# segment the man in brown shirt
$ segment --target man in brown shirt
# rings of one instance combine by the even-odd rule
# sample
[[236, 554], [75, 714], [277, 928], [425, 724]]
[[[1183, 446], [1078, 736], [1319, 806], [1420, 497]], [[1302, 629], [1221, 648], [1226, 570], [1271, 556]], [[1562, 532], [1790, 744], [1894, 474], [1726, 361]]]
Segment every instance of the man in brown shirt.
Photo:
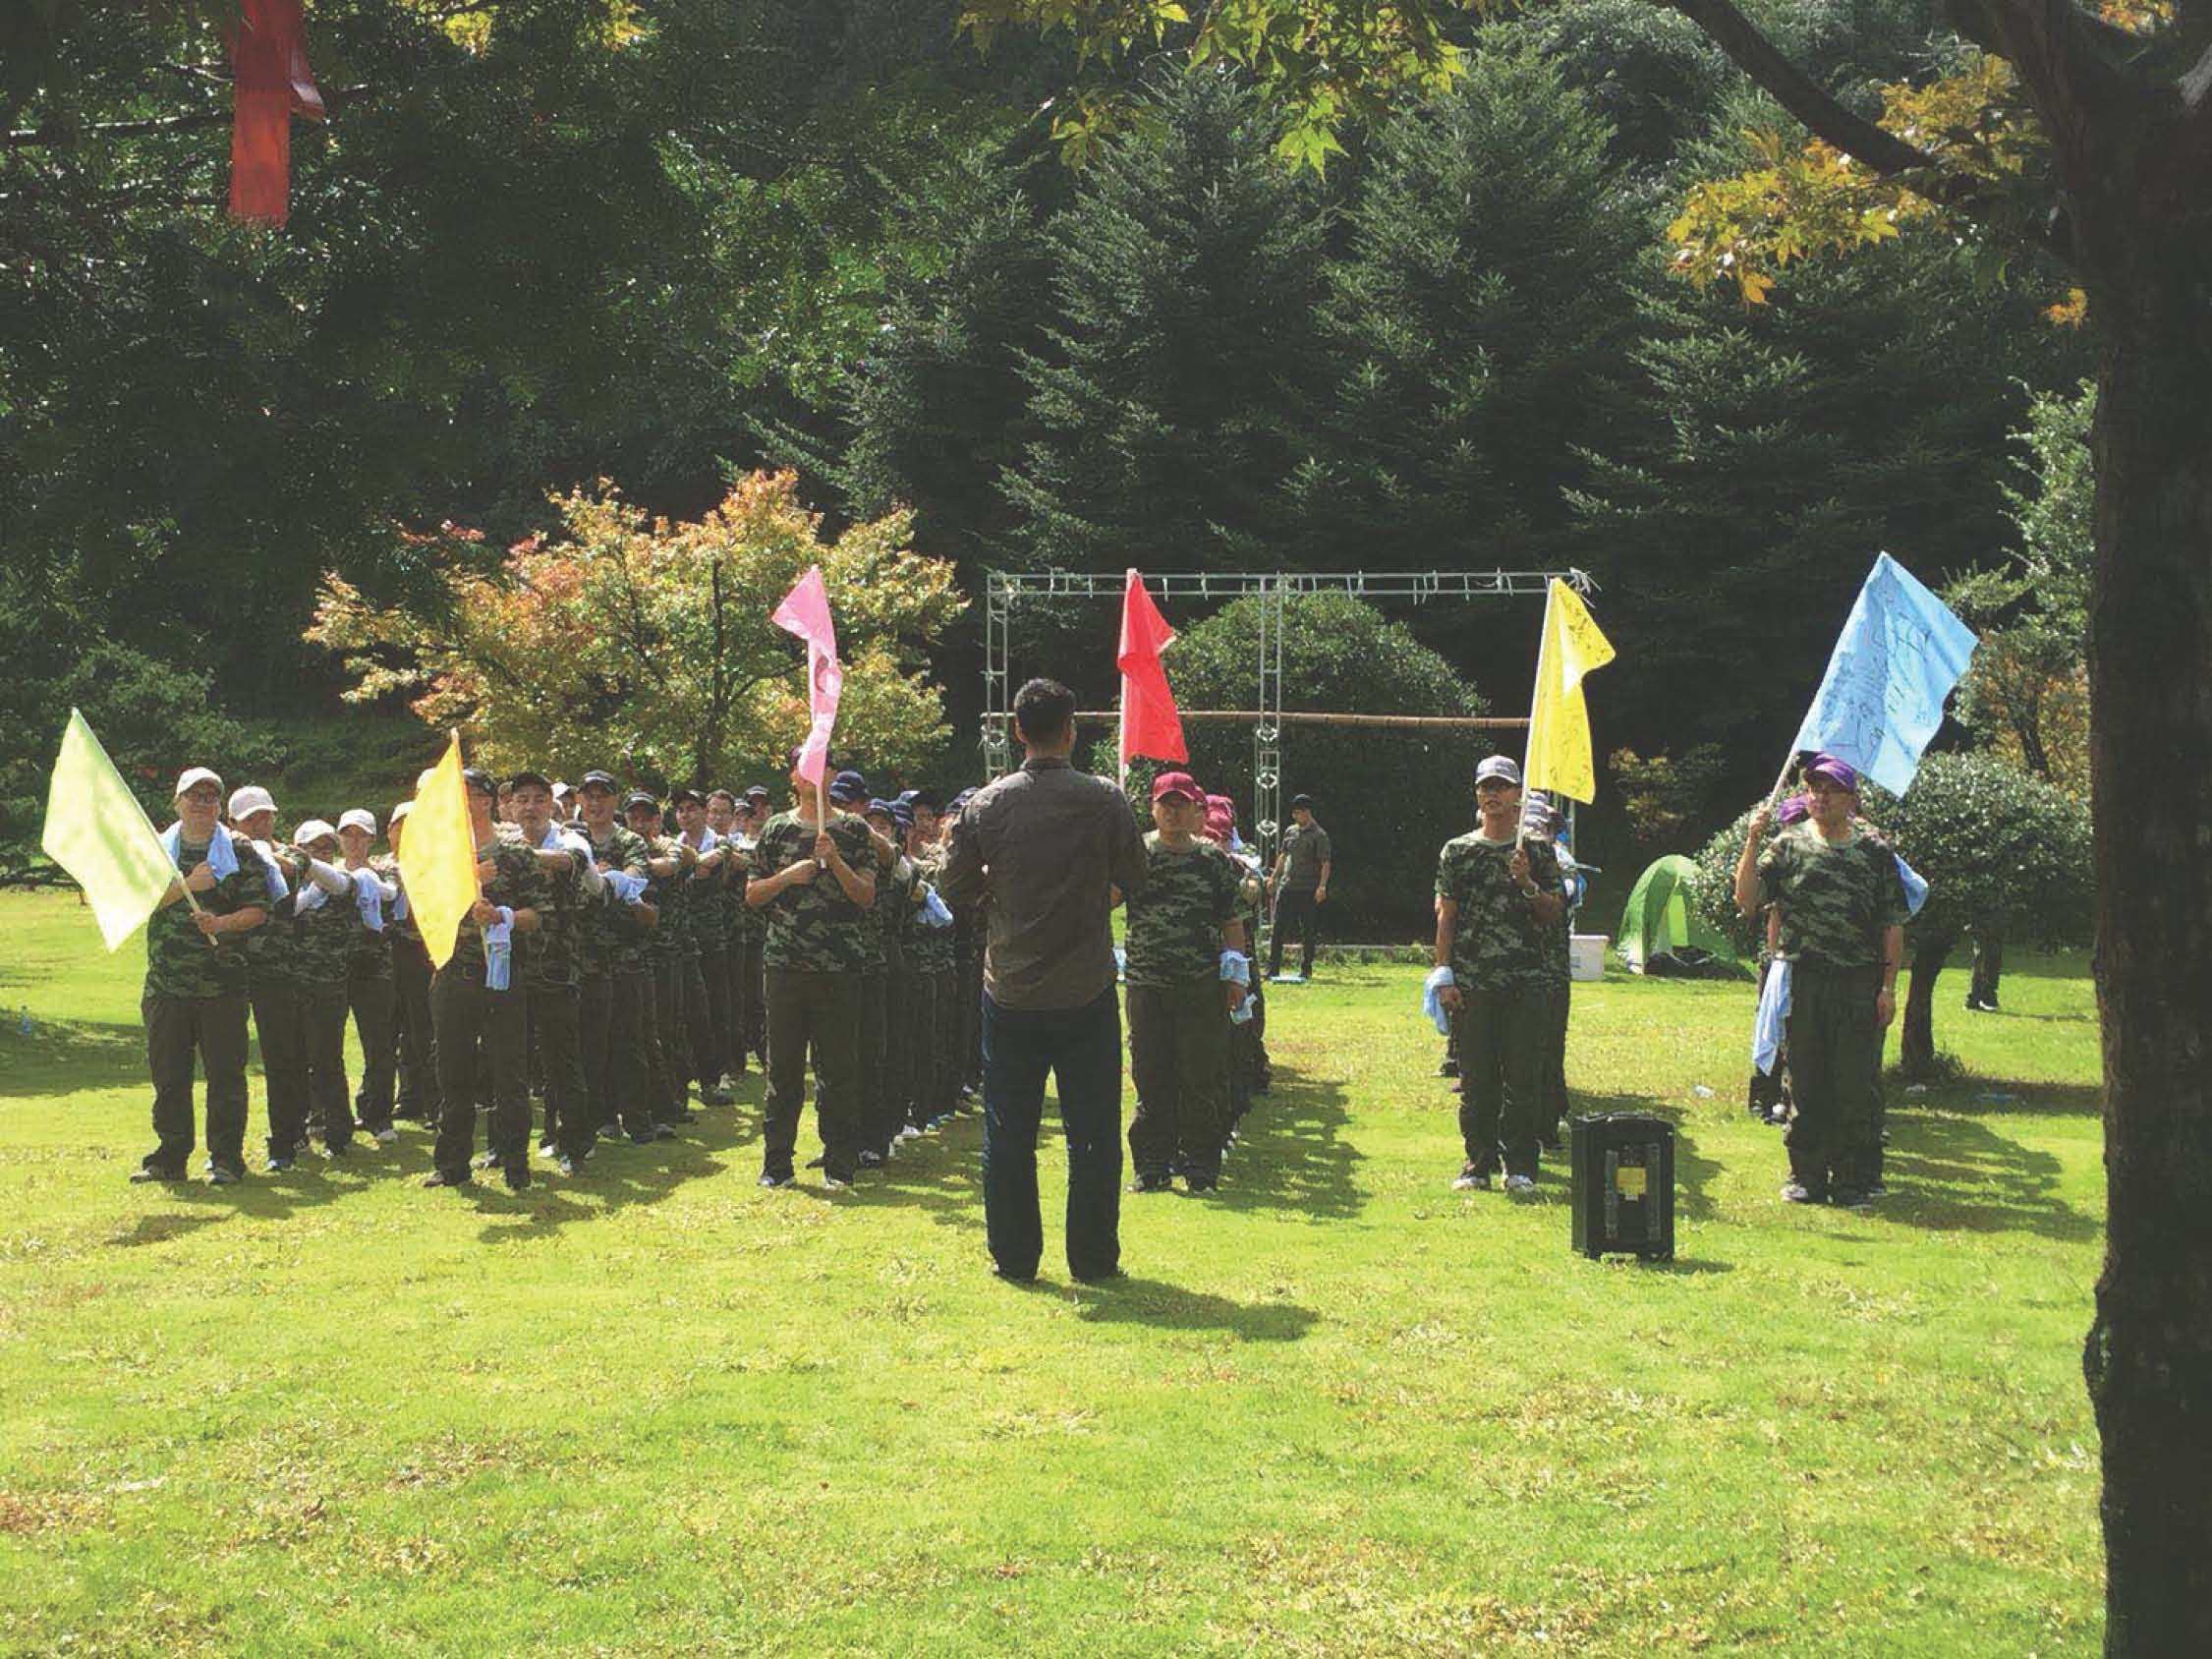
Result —
[[941, 887], [955, 910], [990, 895], [983, 1003], [985, 1135], [983, 1161], [989, 1245], [1000, 1277], [1033, 1281], [1044, 1249], [1035, 1152], [1048, 1071], [1056, 1080], [1069, 1160], [1065, 1254], [1075, 1279], [1097, 1281], [1118, 1274], [1121, 1037], [1110, 931], [1111, 890], [1142, 892], [1148, 875], [1142, 843], [1128, 800], [1112, 783], [1072, 771], [1075, 696], [1059, 683], [1038, 678], [1021, 687], [1013, 709], [1026, 756], [1023, 768], [979, 791], [955, 825]]

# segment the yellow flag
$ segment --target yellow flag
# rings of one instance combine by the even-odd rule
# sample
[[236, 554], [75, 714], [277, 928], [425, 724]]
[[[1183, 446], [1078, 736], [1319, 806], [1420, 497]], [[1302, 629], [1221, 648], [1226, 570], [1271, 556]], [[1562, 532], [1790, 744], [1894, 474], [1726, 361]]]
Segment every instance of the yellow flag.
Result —
[[1527, 788], [1551, 791], [1586, 803], [1594, 800], [1595, 780], [1591, 734], [1581, 684], [1584, 675], [1612, 661], [1616, 655], [1577, 594], [1564, 583], [1555, 578], [1550, 585], [1533, 700], [1524, 776]]
[[407, 822], [398, 859], [409, 904], [433, 966], [442, 967], [453, 954], [459, 927], [479, 897], [476, 841], [464, 778], [461, 745], [456, 731], [443, 758], [418, 788]]
[[179, 875], [145, 814], [80, 712], [73, 708], [52, 773], [41, 840], [42, 850], [80, 884], [110, 951], [145, 922]]

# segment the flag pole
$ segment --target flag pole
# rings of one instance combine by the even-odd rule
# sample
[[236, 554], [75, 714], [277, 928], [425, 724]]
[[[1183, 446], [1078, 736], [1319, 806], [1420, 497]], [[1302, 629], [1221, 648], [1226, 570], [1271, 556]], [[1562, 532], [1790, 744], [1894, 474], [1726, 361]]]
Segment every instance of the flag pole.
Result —
[[1535, 746], [1537, 707], [1542, 703], [1556, 597], [1548, 586], [1546, 607], [1540, 641], [1530, 723], [1524, 735], [1524, 761], [1522, 771], [1523, 805], [1516, 815], [1516, 852], [1524, 847], [1526, 839], [1526, 801], [1527, 779]]

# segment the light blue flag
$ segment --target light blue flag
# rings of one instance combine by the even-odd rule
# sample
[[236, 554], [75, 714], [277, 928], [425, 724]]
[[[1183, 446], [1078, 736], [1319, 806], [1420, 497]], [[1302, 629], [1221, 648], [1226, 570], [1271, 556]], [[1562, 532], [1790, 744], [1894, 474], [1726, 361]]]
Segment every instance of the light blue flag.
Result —
[[1795, 751], [1821, 751], [1838, 757], [1896, 795], [1904, 794], [1916, 772], [1922, 753], [1942, 722], [1945, 700], [1965, 670], [1977, 642], [1975, 635], [1925, 586], [1886, 553], [1879, 555], [1843, 628], [1819, 690], [1794, 741]]

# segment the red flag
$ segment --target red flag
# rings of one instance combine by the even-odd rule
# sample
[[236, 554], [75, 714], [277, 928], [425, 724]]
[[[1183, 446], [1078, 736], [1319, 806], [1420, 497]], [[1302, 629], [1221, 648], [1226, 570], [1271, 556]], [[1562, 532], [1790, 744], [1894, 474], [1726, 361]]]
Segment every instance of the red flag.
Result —
[[320, 119], [325, 111], [305, 56], [302, 0], [243, 0], [242, 16], [230, 33], [234, 81], [234, 120], [230, 212], [234, 218], [282, 225], [288, 216], [290, 121], [295, 112]]
[[1121, 674], [1120, 764], [1124, 773], [1131, 759], [1138, 756], [1189, 764], [1179, 716], [1159, 654], [1176, 637], [1143, 585], [1140, 573], [1132, 567], [1127, 575], [1117, 659]]
[[810, 707], [813, 722], [797, 770], [819, 788], [824, 783], [830, 738], [841, 695], [842, 673], [824, 583], [819, 566], [811, 567], [771, 615], [775, 625], [806, 641], [809, 648]]

